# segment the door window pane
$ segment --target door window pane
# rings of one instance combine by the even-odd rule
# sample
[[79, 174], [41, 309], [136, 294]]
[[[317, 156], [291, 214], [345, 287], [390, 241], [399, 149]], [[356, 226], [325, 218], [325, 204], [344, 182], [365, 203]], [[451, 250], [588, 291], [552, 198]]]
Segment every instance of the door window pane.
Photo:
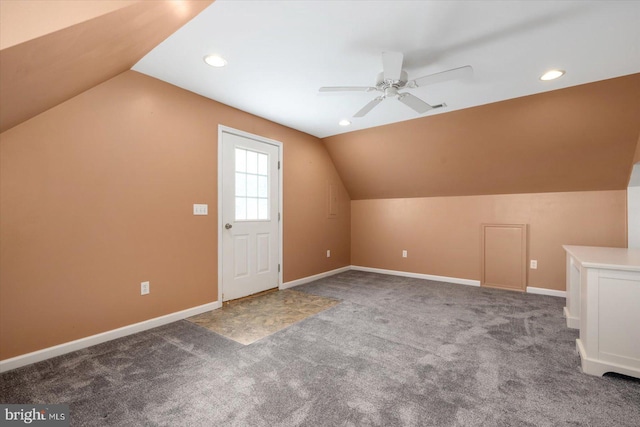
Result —
[[265, 200], [268, 196], [268, 178], [265, 176], [258, 176], [258, 189], [257, 196], [261, 198], [265, 198]]
[[258, 153], [251, 151], [247, 150], [246, 153], [247, 153], [247, 157], [246, 172], [252, 174], [257, 174], [258, 172], [257, 159]]
[[265, 154], [260, 153], [258, 156], [258, 174], [266, 176], [267, 175], [268, 165], [268, 156]]
[[235, 180], [235, 186], [236, 206], [235, 219], [241, 221], [269, 220], [269, 158], [268, 154], [240, 148], [236, 148], [235, 153], [235, 163], [236, 167]]
[[258, 196], [258, 177], [257, 175], [253, 175], [247, 174], [246, 178], [247, 180], [247, 197], [251, 197], [253, 198]]
[[251, 197], [247, 197], [247, 219], [258, 219], [258, 202], [257, 204], [258, 199], [256, 198]]
[[235, 195], [237, 196], [241, 196], [243, 197], [247, 195], [246, 192], [246, 174], [242, 173], [236, 173], [236, 186]]
[[236, 172], [246, 172], [246, 150], [242, 149], [236, 148], [235, 152], [236, 166]]

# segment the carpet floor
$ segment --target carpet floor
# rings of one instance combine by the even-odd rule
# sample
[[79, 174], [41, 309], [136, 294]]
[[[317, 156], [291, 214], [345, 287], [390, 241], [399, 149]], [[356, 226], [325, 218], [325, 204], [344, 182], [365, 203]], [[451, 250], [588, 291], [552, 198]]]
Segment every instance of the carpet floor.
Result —
[[338, 305], [246, 346], [185, 320], [4, 373], [0, 377], [0, 403], [69, 403], [72, 425], [165, 426], [294, 426], [298, 425], [319, 426], [640, 426], [640, 380], [614, 375], [596, 377], [583, 374], [575, 348], [576, 331], [567, 328], [561, 314], [565, 299], [354, 271], [350, 271], [295, 288], [299, 291], [341, 300]]

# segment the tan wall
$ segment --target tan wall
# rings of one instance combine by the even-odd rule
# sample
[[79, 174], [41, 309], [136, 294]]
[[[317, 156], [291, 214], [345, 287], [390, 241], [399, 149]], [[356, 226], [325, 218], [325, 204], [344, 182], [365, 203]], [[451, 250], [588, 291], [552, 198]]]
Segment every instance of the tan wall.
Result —
[[324, 141], [353, 200], [392, 198], [534, 193], [570, 191], [619, 190], [626, 188], [630, 172], [630, 162], [634, 155], [640, 131], [640, 73], [436, 115], [429, 115], [413, 120], [327, 137]]
[[128, 6], [139, 0], [84, 0], [80, 3], [76, 0], [32, 0], [26, 1], [0, 0], [0, 49], [7, 48], [70, 26]]
[[[130, 70], [5, 132], [0, 137], [0, 360], [217, 300], [217, 147], [218, 123], [283, 142], [284, 156], [284, 281], [290, 281], [350, 264], [350, 201], [324, 146], [319, 139], [231, 108]], [[340, 215], [334, 219], [327, 218], [327, 182], [333, 182], [339, 190]], [[193, 217], [192, 203], [208, 203], [210, 216]], [[151, 294], [140, 297], [140, 281], [151, 281]], [[332, 249], [332, 258], [326, 259], [326, 249]]]
[[[626, 247], [626, 190], [609, 191], [472, 196], [366, 200], [352, 201], [352, 246], [351, 260], [353, 265], [476, 280], [481, 278], [480, 223], [529, 223], [529, 259], [538, 259], [538, 269], [529, 271], [528, 286], [560, 290], [565, 290], [565, 259], [562, 244]], [[401, 258], [403, 248], [408, 250], [408, 258]]]
[[[203, 0], [115, 2], [117, 1], [60, 1], [2, 1], [1, 20], [3, 42], [0, 58], [0, 133], [57, 105], [129, 69], [151, 50], [214, 1]], [[9, 47], [4, 42], [20, 42]]]

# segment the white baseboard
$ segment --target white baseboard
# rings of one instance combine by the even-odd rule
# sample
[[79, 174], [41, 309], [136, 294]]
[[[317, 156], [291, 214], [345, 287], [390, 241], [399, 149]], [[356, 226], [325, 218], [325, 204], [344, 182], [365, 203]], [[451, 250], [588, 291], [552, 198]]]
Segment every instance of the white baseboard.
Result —
[[286, 289], [297, 286], [317, 280], [337, 274], [348, 271], [353, 267], [350, 266], [347, 266], [310, 276], [298, 279], [292, 281], [286, 282], [279, 286], [279, 289]]
[[531, 287], [528, 286], [526, 292], [528, 293], [545, 295], [550, 296], [561, 297], [566, 298], [566, 292], [564, 291], [555, 290], [543, 288]]
[[[8, 371], [31, 364], [122, 337], [147, 330], [216, 309], [223, 305], [217, 301], [155, 318], [58, 345], [22, 355], [0, 361], [0, 373]], [[351, 265], [284, 283], [278, 288], [286, 289], [351, 270], [361, 271], [400, 276], [452, 283], [473, 286], [480, 286], [480, 281], [475, 280], [400, 271], [358, 266]], [[527, 287], [527, 292], [531, 293], [561, 297], [566, 297], [566, 292], [541, 288]]]
[[375, 268], [358, 266], [351, 266], [352, 271], [353, 270], [369, 272], [392, 275], [415, 278], [452, 283], [473, 286], [480, 286], [480, 281], [476, 280], [433, 275], [400, 271]]
[[105, 342], [147, 330], [216, 309], [222, 306], [221, 302], [217, 301], [180, 311], [172, 313], [130, 325], [58, 345], [22, 355], [0, 361], [0, 373], [4, 372], [58, 356]]
[[571, 315], [568, 309], [569, 308], [565, 306], [563, 309], [563, 315], [566, 319], [567, 327], [574, 329], [580, 329], [580, 319], [575, 317]]
[[[474, 286], [480, 286], [480, 280], [465, 279], [425, 274], [383, 269], [358, 266], [353, 266], [349, 269], [354, 270], [393, 275], [438, 281], [452, 283]], [[543, 288], [531, 287], [527, 287], [527, 291], [528, 293], [545, 295], [566, 298], [566, 293], [567, 292]]]

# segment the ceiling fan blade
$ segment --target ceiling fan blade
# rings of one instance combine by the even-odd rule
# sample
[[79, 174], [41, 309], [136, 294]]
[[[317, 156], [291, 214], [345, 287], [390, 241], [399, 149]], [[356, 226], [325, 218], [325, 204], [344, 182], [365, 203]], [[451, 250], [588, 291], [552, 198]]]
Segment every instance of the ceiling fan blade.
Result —
[[433, 109], [433, 107], [427, 103], [420, 99], [409, 93], [403, 93], [398, 96], [398, 100], [411, 108], [418, 113], [421, 114]]
[[468, 65], [462, 67], [456, 68], [441, 72], [425, 76], [418, 78], [410, 82], [410, 87], [419, 87], [440, 82], [449, 80], [467, 78], [473, 76], [473, 68]]
[[381, 96], [374, 99], [367, 104], [353, 116], [356, 117], [363, 117], [368, 113], [376, 106], [385, 99]]
[[336, 92], [355, 91], [359, 91], [368, 92], [378, 90], [374, 87], [321, 87], [318, 92]]
[[400, 52], [382, 52], [383, 69], [384, 79], [387, 80], [394, 80], [392, 81], [400, 80], [401, 76], [403, 61], [403, 54]]

